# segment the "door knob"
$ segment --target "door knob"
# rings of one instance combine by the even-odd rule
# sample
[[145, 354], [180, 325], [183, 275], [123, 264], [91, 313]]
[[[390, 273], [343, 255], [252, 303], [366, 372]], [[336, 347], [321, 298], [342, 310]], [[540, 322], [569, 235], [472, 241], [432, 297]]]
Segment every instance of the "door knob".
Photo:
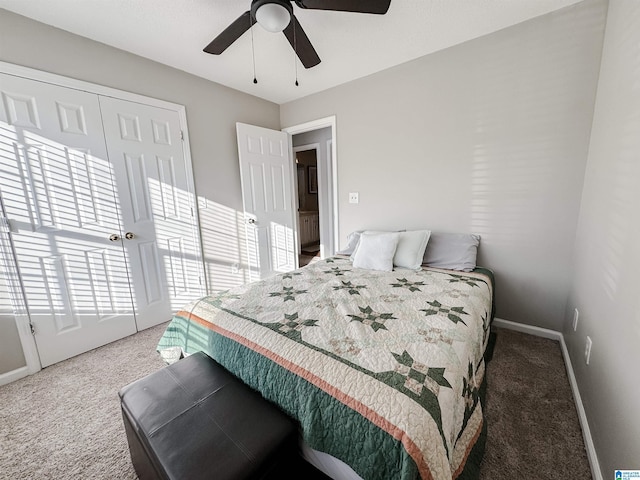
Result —
[[135, 238], [135, 237], [134, 233], [130, 232], [128, 232], [125, 234], [125, 238], [129, 240], [130, 240], [134, 238]]
[[257, 221], [253, 218], [250, 218], [246, 221], [250, 224], [255, 224], [256, 222]]
[[116, 242], [120, 240], [121, 239], [120, 235], [116, 234], [113, 234], [109, 236], [109, 240], [113, 242]]

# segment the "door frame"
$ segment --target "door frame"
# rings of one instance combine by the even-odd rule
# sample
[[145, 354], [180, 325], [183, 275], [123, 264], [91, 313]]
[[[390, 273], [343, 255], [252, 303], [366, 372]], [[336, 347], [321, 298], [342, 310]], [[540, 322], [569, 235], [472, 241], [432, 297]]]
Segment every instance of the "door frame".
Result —
[[[0, 61], [0, 73], [6, 74], [95, 94], [165, 109], [178, 113], [183, 140], [183, 153], [185, 157], [186, 171], [189, 193], [192, 200], [191, 206], [194, 210], [195, 227], [198, 233], [197, 240], [205, 291], [208, 291], [208, 281], [204, 264], [197, 198], [195, 187], [185, 106], [146, 96], [125, 91], [31, 68]], [[26, 366], [5, 374], [12, 381], [37, 372], [42, 369], [34, 337], [31, 332], [29, 316], [25, 315], [16, 315], [16, 323], [22, 345]]]
[[[329, 155], [322, 161], [318, 160], [318, 176], [329, 178], [326, 193], [329, 206], [329, 216], [330, 220], [329, 225], [325, 225], [320, 214], [320, 231], [321, 238], [329, 238], [332, 240], [331, 245], [327, 248], [321, 243], [321, 257], [324, 258], [334, 255], [339, 245], [338, 187], [336, 124], [336, 115], [326, 117], [281, 129], [289, 135], [290, 148], [292, 159], [294, 158], [293, 154], [292, 137], [295, 135], [304, 133], [329, 127], [331, 128], [331, 140], [326, 143], [330, 148], [326, 151]], [[297, 199], [297, 191], [293, 191], [292, 196]], [[319, 189], [319, 200], [322, 193], [324, 189]], [[299, 233], [296, 235], [299, 240]]]

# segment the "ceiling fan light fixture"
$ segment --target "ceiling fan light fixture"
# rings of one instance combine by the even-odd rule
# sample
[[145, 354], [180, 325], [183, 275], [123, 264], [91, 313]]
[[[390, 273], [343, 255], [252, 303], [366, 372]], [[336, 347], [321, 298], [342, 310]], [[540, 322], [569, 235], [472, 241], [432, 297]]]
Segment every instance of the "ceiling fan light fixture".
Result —
[[321, 61], [318, 55], [300, 23], [293, 12], [293, 4], [302, 9], [336, 11], [343, 11], [356, 13], [385, 14], [389, 8], [391, 0], [250, 0], [250, 9], [246, 11], [229, 25], [202, 50], [206, 53], [216, 55], [221, 54], [248, 30], [252, 31], [252, 46], [253, 44], [253, 26], [258, 22], [269, 32], [282, 32], [293, 49], [296, 56], [307, 69], [318, 65]]
[[266, 30], [273, 33], [282, 32], [289, 24], [291, 20], [291, 12], [284, 6], [280, 3], [276, 2], [267, 2], [259, 6], [255, 12], [255, 20]]

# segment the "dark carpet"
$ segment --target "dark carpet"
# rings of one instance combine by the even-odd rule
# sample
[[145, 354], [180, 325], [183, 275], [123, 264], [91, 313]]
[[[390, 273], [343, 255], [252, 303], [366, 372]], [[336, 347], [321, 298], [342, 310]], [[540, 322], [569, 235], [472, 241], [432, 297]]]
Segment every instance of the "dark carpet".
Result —
[[561, 478], [592, 479], [578, 417], [559, 343], [555, 341], [504, 329], [497, 329], [496, 342], [492, 360], [488, 363], [487, 374], [488, 388], [485, 408], [488, 433], [485, 453], [481, 469], [481, 480], [524, 479], [556, 479]]

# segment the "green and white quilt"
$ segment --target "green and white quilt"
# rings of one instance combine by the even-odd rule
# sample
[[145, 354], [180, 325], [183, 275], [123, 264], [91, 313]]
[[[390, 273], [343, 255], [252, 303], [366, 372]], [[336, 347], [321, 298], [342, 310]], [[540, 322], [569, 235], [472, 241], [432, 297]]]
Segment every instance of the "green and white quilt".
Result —
[[179, 347], [188, 354], [202, 350], [299, 422], [302, 436], [308, 445], [342, 460], [364, 479], [447, 479], [468, 477], [471, 453], [482, 434], [483, 416], [479, 391], [484, 379], [484, 353], [487, 345], [492, 309], [493, 286], [489, 275], [476, 272], [467, 273], [433, 269], [385, 272], [355, 269], [347, 258], [334, 257], [311, 264], [298, 270], [201, 299], [185, 307], [173, 319], [159, 343], [158, 350]]

